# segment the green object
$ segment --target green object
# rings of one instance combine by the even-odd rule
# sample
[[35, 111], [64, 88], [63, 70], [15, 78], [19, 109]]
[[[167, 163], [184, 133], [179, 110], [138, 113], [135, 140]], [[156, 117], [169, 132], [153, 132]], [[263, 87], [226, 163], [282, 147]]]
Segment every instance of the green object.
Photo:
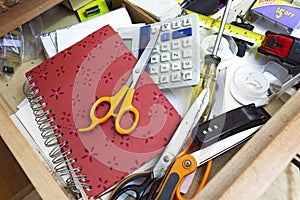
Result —
[[105, 0], [95, 0], [78, 9], [77, 12], [79, 18], [81, 22], [82, 22], [109, 12], [109, 9], [107, 5]]

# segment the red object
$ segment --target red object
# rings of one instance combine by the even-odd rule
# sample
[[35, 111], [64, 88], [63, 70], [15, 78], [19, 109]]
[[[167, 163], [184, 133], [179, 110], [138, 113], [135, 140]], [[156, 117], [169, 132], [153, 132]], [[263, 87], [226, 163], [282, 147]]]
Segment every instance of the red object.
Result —
[[[115, 131], [113, 118], [89, 131], [85, 132], [77, 132], [78, 128], [87, 127], [90, 123], [89, 111], [92, 105], [97, 99], [103, 96], [111, 96], [124, 85], [130, 74], [131, 70], [137, 61], [118, 34], [109, 26], [105, 26], [74, 45], [44, 62], [32, 70], [26, 73], [27, 78], [31, 76], [30, 84], [37, 83], [33, 90], [40, 90], [36, 97], [43, 96], [39, 103], [47, 102], [44, 111], [48, 110], [52, 111], [47, 117], [56, 119], [50, 124], [54, 127], [58, 124], [58, 129], [54, 130], [56, 134], [63, 133], [62, 137], [58, 138], [59, 143], [68, 142], [61, 150], [66, 153], [70, 148], [72, 153], [67, 156], [68, 159], [77, 158], [76, 162], [72, 164], [73, 169], [82, 169], [76, 175], [85, 175], [87, 180], [81, 179], [82, 183], [92, 187], [83, 187], [89, 197], [96, 197], [130, 173], [158, 155], [169, 141], [180, 122], [181, 118], [177, 112], [146, 72], [143, 73], [136, 87], [133, 105], [140, 111], [140, 119], [134, 131], [128, 135], [121, 135]], [[95, 114], [100, 114], [106, 107], [99, 104]]]
[[275, 57], [279, 58], [282, 62], [285, 62], [293, 65], [298, 66], [300, 65], [300, 39], [292, 36], [290, 35], [282, 34], [278, 34], [268, 31], [267, 30], [266, 35], [266, 36], [261, 46], [261, 47], [258, 48], [258, 52]]
[[294, 41], [292, 38], [282, 35], [270, 33], [267, 33], [266, 36], [265, 40], [264, 40], [260, 49], [272, 55], [276, 55], [281, 58], [285, 58], [287, 57], [292, 46]]

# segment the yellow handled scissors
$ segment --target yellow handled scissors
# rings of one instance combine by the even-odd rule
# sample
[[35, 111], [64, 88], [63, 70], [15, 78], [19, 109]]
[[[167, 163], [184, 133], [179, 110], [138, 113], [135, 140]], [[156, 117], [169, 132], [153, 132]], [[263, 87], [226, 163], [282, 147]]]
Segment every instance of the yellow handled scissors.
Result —
[[[91, 122], [89, 126], [85, 128], [79, 128], [78, 131], [83, 132], [91, 130], [97, 125], [107, 121], [111, 117], [115, 117], [115, 128], [118, 133], [123, 134], [128, 134], [134, 130], [138, 123], [139, 119], [139, 112], [132, 104], [133, 97], [134, 95], [135, 89], [134, 89], [140, 77], [145, 69], [150, 58], [151, 53], [155, 45], [160, 33], [160, 27], [154, 34], [148, 43], [140, 58], [133, 69], [130, 76], [125, 84], [115, 95], [110, 97], [106, 96], [99, 98], [93, 105], [90, 110], [90, 116]], [[99, 118], [95, 116], [95, 110], [100, 104], [105, 102], [110, 105], [108, 112], [104, 116]], [[129, 128], [122, 127], [120, 122], [126, 113], [133, 113], [134, 118], [133, 122]], [[116, 114], [115, 112], [118, 107], [119, 110]], [[122, 101], [121, 107], [119, 106]]]

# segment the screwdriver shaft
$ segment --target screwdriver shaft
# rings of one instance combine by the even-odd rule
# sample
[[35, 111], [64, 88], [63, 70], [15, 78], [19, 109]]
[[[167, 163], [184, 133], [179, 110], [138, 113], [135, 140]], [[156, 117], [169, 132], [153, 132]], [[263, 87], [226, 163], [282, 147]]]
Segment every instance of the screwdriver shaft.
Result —
[[225, 9], [224, 13], [222, 17], [221, 24], [219, 28], [219, 32], [218, 32], [216, 40], [214, 46], [212, 54], [213, 56], [217, 56], [218, 49], [221, 42], [222, 37], [226, 23], [229, 13], [232, 1], [233, 0], [228, 0]]

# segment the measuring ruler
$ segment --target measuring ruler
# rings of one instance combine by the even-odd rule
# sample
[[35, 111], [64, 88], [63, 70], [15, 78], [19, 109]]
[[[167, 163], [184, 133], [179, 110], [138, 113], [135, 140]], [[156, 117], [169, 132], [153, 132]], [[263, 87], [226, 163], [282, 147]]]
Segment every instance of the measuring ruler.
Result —
[[[263, 40], [265, 39], [265, 35], [264, 35], [250, 31], [246, 29], [230, 24], [227, 23], [225, 26], [224, 30], [224, 34], [252, 43], [256, 44], [259, 46], [261, 46]], [[207, 16], [196, 13], [198, 15], [199, 19], [199, 25], [204, 28], [218, 32], [221, 22], [218, 20], [211, 18]], [[187, 10], [186, 9], [187, 13], [191, 14], [194, 13], [194, 12]]]

